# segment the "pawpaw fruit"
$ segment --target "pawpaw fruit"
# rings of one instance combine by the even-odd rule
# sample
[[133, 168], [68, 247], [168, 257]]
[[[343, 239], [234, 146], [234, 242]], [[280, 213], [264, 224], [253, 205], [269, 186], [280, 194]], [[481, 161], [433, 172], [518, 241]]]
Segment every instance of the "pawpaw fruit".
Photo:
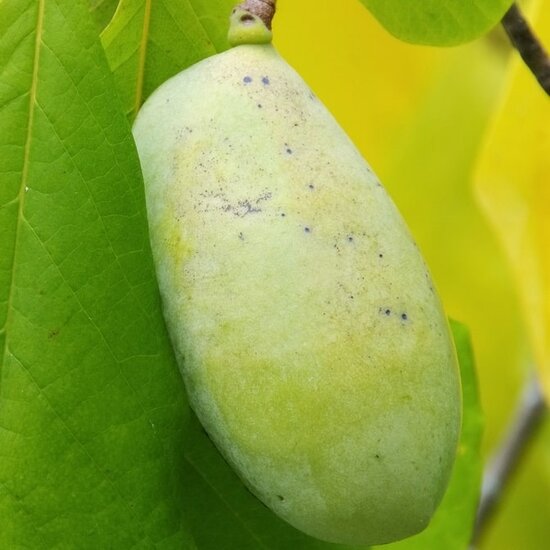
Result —
[[336, 121], [295, 71], [274, 51], [266, 25], [253, 13], [246, 23], [240, 9], [233, 14], [231, 33], [236, 47], [200, 62], [167, 81], [145, 102], [134, 124], [134, 134], [143, 169], [152, 247], [167, 324], [193, 409], [219, 450], [254, 494], [283, 519], [311, 536], [336, 543], [383, 544], [415, 534], [426, 526], [443, 495], [454, 460], [461, 419], [460, 383], [456, 357], [443, 309], [426, 266], [404, 222], [383, 186]]

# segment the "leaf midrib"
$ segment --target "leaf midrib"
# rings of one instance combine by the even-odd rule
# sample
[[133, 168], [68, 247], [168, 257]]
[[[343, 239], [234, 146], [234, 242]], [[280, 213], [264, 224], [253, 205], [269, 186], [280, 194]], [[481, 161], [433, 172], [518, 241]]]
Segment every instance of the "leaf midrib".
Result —
[[7, 309], [5, 325], [0, 329], [0, 333], [5, 332], [2, 354], [2, 362], [0, 365], [0, 388], [1, 386], [1, 379], [6, 359], [6, 355], [8, 348], [8, 339], [7, 330], [10, 325], [13, 310], [12, 306], [14, 291], [15, 267], [17, 264], [17, 258], [18, 244], [22, 222], [25, 196], [28, 180], [30, 160], [30, 153], [32, 138], [38, 83], [38, 77], [43, 30], [45, 6], [45, 0], [38, 0], [38, 9], [33, 64], [33, 68], [30, 91], [29, 92], [29, 112], [24, 150], [20, 189], [16, 199], [19, 203], [17, 214], [17, 221], [14, 239], [14, 250], [11, 269], [10, 285], [7, 302]]

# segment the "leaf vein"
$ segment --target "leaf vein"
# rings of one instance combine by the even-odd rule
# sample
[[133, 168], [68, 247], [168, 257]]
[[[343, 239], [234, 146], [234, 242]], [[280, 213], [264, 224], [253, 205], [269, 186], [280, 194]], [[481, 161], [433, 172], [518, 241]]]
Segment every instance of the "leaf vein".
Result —
[[[14, 240], [14, 245], [11, 270], [11, 277], [9, 285], [9, 290], [7, 302], [7, 309], [5, 323], [1, 329], [7, 332], [7, 328], [10, 324], [15, 280], [15, 268], [17, 261], [17, 250], [24, 204], [25, 190], [27, 185], [29, 170], [31, 145], [38, 84], [38, 76], [40, 60], [40, 52], [44, 21], [45, 0], [38, 0], [36, 30], [33, 66], [29, 96], [29, 111], [23, 158], [23, 164], [21, 174], [21, 182], [19, 192], [19, 205]], [[0, 365], [0, 389], [2, 385], [3, 367], [5, 361], [8, 345], [8, 336], [6, 332], [2, 354], [2, 362]]]

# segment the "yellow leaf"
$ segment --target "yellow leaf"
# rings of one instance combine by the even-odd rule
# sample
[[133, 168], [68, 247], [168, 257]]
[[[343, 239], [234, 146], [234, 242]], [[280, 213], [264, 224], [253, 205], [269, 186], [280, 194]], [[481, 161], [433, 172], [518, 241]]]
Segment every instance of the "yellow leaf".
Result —
[[[517, 55], [510, 69], [507, 89], [502, 103], [496, 113], [479, 161], [476, 176], [476, 187], [479, 201], [502, 243], [512, 266], [537, 365], [547, 398], [550, 398], [550, 100]], [[536, 33], [544, 43], [550, 44], [550, 10], [542, 8], [542, 1], [533, 6], [531, 21]]]

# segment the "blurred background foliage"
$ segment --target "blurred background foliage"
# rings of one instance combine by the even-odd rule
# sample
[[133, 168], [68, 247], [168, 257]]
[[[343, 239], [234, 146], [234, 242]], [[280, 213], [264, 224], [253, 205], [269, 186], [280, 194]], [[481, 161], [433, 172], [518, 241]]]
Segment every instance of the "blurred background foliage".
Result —
[[[408, 45], [387, 34], [357, 0], [342, 0], [336, 4], [327, 0], [303, 0], [299, 2], [281, 2], [274, 26], [275, 45], [283, 56], [299, 72], [342, 125], [384, 183], [406, 219], [432, 271], [448, 314], [466, 324], [471, 331], [477, 364], [482, 403], [485, 415], [484, 455], [487, 460], [505, 432], [523, 384], [533, 362], [512, 271], [496, 235], [480, 207], [473, 188], [473, 178], [488, 129], [507, 88], [513, 53], [500, 28], [476, 42], [450, 49]], [[547, 422], [531, 448], [480, 548], [491, 550], [535, 550], [547, 548], [550, 532], [548, 503], [550, 492], [550, 429]]]
[[[506, 90], [502, 102], [496, 110], [480, 155], [475, 177], [477, 196], [502, 243], [512, 267], [527, 325], [534, 356], [542, 386], [550, 398], [550, 248], [550, 190], [547, 179], [550, 169], [550, 103], [547, 95], [524, 68], [520, 59], [516, 56], [510, 66], [507, 77]], [[530, 16], [537, 35], [545, 42], [550, 42], [550, 10], [544, 8], [544, 0], [538, 0], [530, 5]]]

